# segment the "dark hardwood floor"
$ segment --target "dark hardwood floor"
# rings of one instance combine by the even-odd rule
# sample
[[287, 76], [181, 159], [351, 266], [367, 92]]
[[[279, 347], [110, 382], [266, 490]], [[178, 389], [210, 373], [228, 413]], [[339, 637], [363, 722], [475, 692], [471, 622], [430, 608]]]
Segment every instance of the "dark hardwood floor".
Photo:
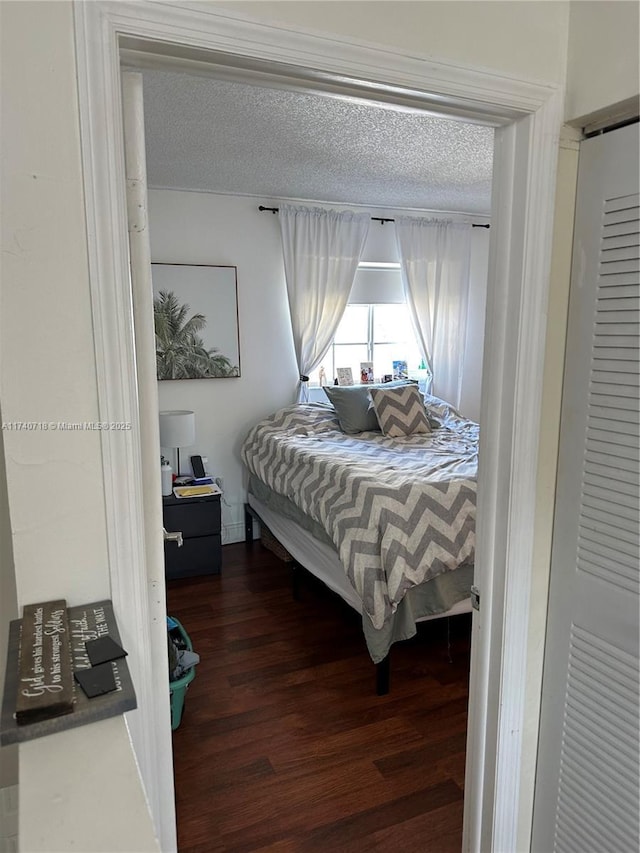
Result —
[[[182, 723], [173, 736], [179, 853], [227, 851], [402, 851], [406, 853], [457, 853], [461, 850], [463, 791], [468, 688], [470, 619], [465, 616], [423, 624], [416, 639], [394, 646], [392, 653], [391, 692], [382, 698], [375, 695], [375, 672], [363, 639], [359, 615], [305, 573], [300, 586], [301, 601], [292, 601], [289, 567], [256, 541], [250, 548], [240, 543], [223, 547], [223, 574], [168, 583], [168, 612], [181, 620], [202, 660], [186, 696]], [[448, 652], [447, 620], [450, 631], [451, 659]]]

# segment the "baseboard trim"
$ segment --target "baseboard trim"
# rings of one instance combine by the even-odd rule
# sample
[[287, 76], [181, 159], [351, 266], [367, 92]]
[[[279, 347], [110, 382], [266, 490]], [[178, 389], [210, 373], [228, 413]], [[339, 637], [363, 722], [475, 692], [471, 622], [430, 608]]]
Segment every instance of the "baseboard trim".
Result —
[[[238, 522], [240, 523], [224, 524], [222, 530], [222, 544], [225, 545], [245, 541], [245, 529], [244, 522]], [[260, 528], [258, 523], [254, 521], [253, 534], [253, 538], [258, 540]]]

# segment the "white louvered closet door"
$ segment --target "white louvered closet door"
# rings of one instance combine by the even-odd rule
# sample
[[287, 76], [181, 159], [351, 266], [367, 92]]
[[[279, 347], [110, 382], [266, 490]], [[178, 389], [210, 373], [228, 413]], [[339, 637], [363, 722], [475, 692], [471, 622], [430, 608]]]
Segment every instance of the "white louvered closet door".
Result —
[[537, 853], [635, 853], [640, 849], [638, 821], [639, 801], [639, 511], [639, 321], [640, 317], [639, 184], [639, 135], [638, 123], [583, 142], [581, 146], [556, 504], [532, 848]]

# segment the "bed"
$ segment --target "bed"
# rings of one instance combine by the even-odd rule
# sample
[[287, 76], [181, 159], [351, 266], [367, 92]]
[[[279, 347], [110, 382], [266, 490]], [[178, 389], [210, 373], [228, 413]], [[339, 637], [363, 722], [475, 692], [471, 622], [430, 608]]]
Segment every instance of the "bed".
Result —
[[393, 643], [415, 635], [417, 622], [469, 611], [474, 562], [478, 425], [466, 419], [444, 401], [420, 394], [420, 415], [429, 426], [405, 435], [392, 435], [393, 429], [381, 433], [376, 411], [372, 411], [370, 396], [377, 392], [354, 386], [350, 399], [359, 398], [360, 412], [354, 419], [352, 406], [346, 413], [338, 390], [329, 395], [333, 404], [309, 403], [284, 407], [251, 428], [240, 453], [249, 474], [247, 508], [247, 540], [252, 539], [252, 515], [257, 516], [295, 560], [362, 614], [362, 626], [369, 654], [378, 667], [378, 693], [388, 692], [389, 651]]

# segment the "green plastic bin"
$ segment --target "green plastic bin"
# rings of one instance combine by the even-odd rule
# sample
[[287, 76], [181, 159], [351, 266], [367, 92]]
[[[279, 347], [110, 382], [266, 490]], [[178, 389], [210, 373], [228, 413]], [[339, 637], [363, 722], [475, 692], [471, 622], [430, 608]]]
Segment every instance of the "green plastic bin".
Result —
[[[180, 724], [184, 707], [185, 696], [189, 685], [195, 677], [197, 667], [193, 666], [186, 674], [175, 680], [169, 681], [170, 691], [171, 721], [171, 726], [172, 730], [176, 730]], [[193, 651], [191, 639], [179, 621], [175, 617], [171, 617], [176, 624], [177, 629], [181, 635], [189, 651]]]

